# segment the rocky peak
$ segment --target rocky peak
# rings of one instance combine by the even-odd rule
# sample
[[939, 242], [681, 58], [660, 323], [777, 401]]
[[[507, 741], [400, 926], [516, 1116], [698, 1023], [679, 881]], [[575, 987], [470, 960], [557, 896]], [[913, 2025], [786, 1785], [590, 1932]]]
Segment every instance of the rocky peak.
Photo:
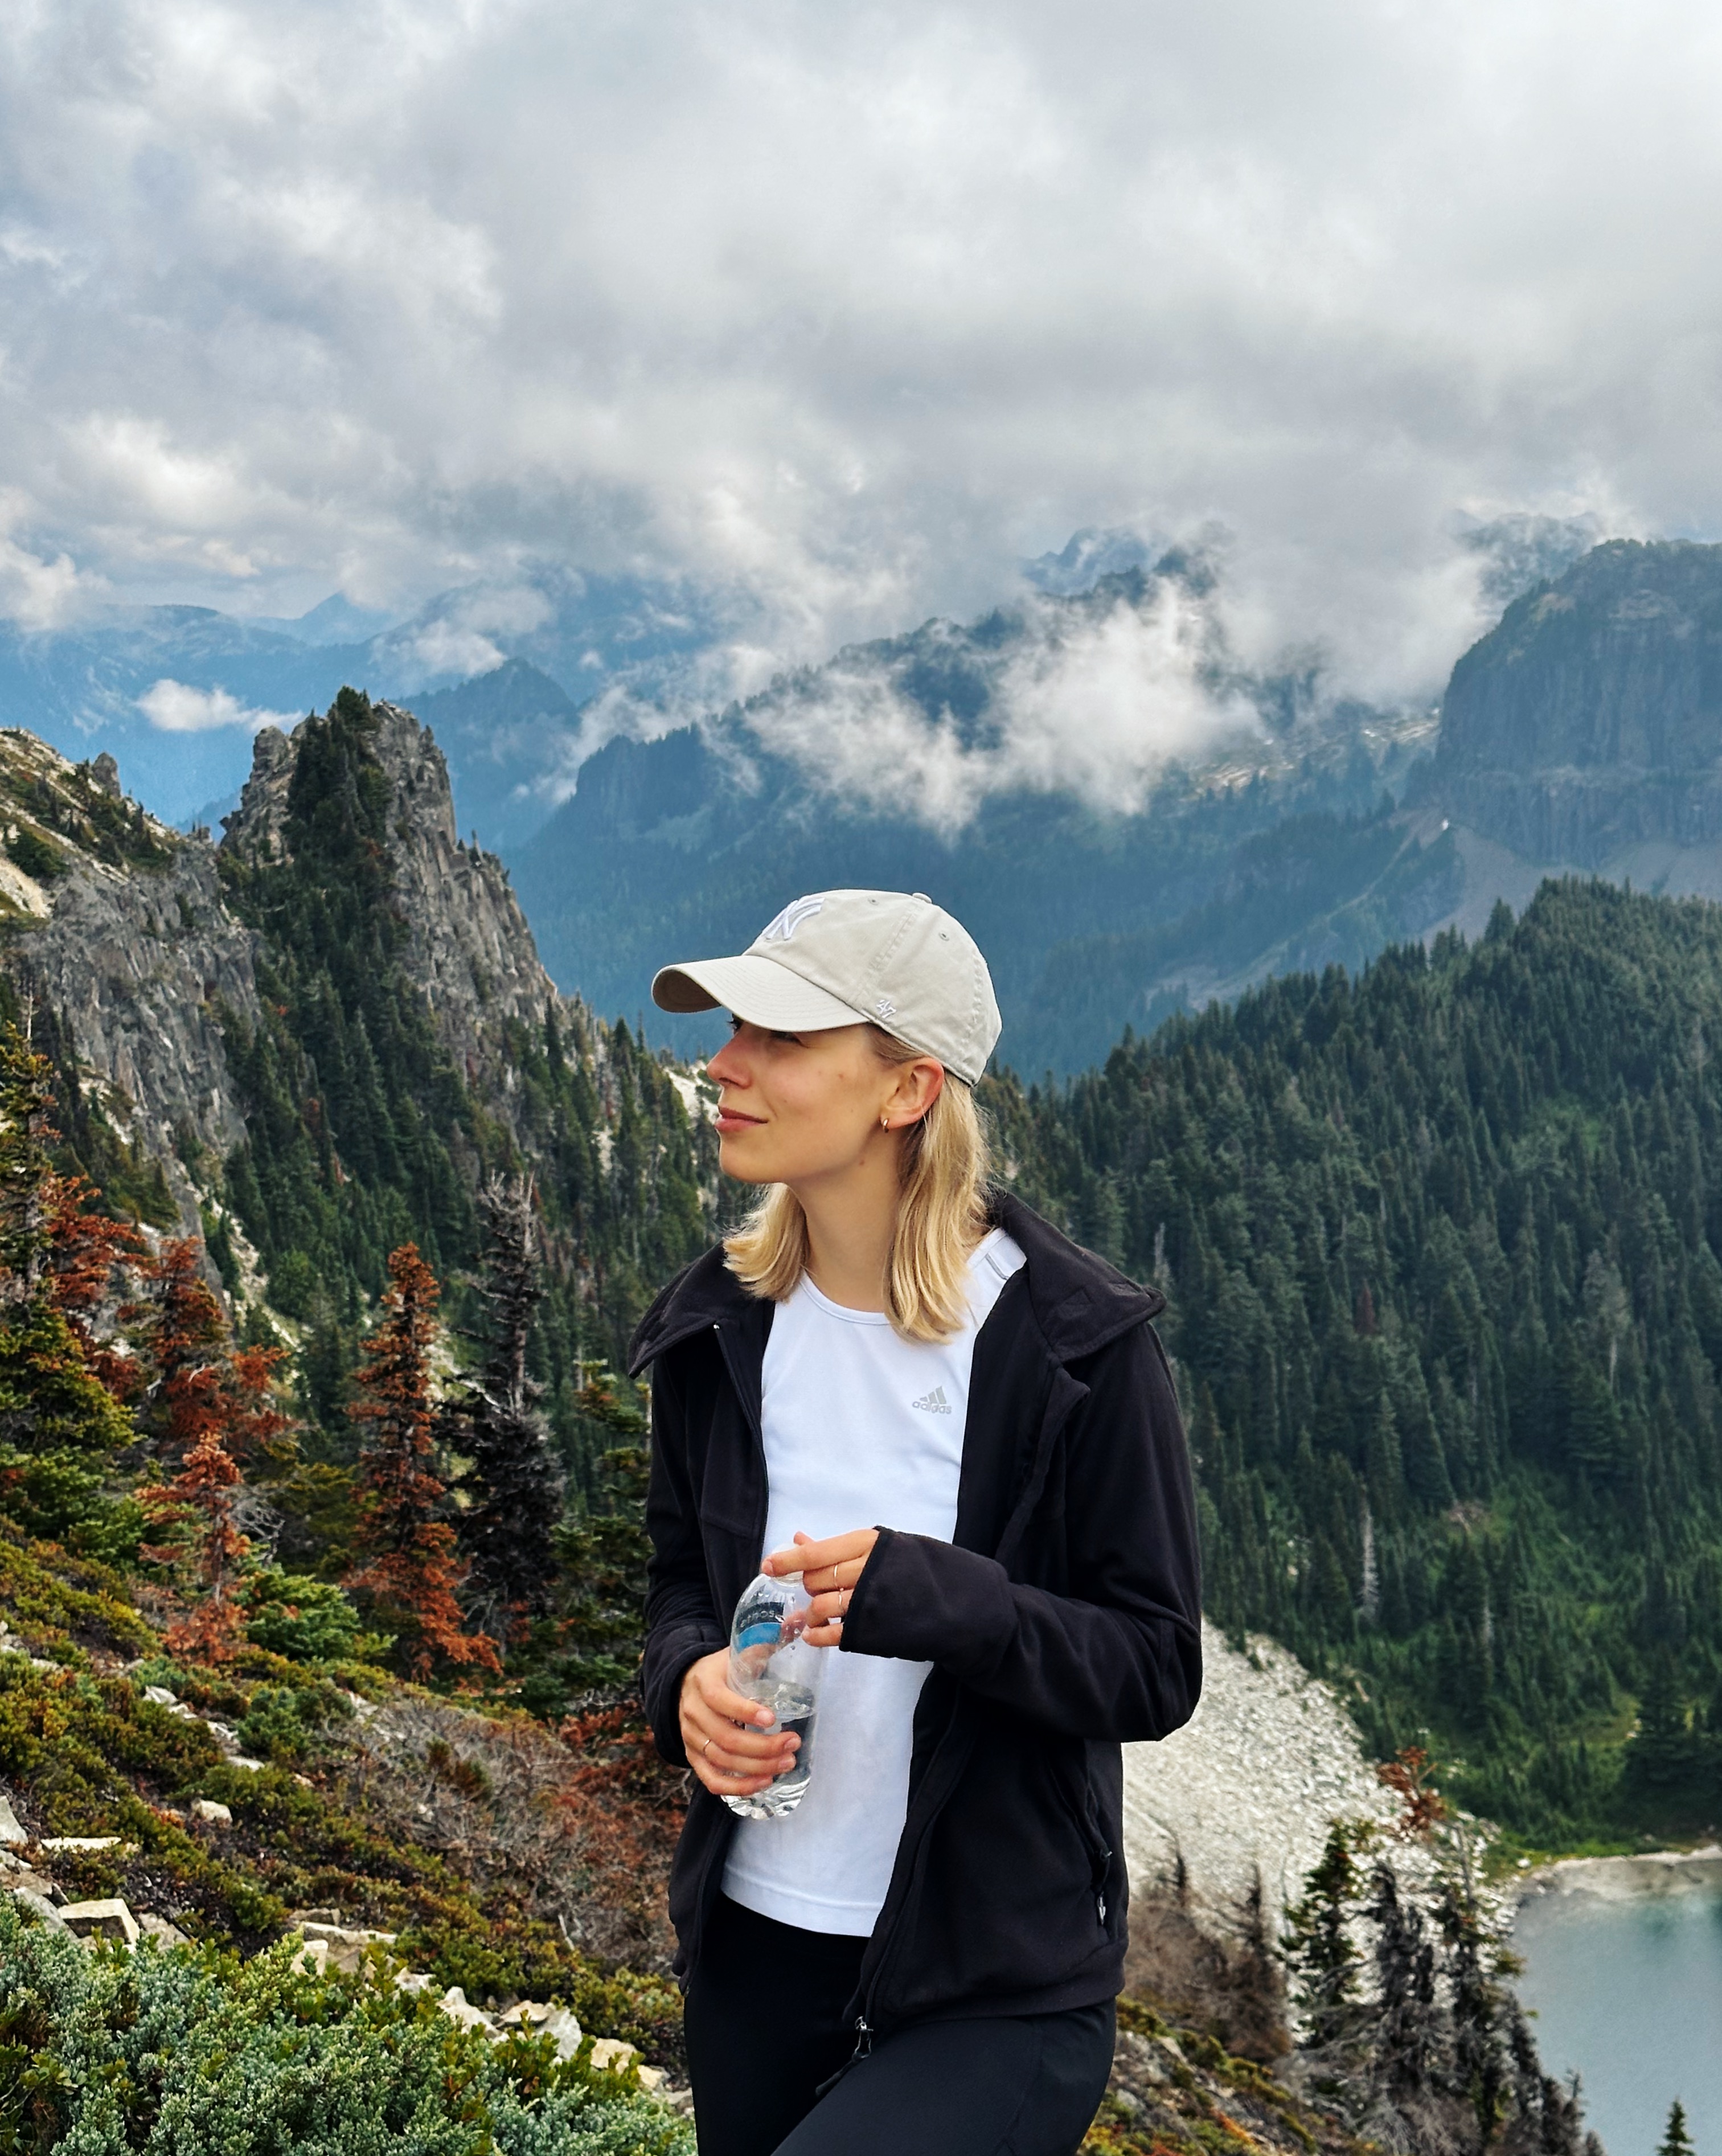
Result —
[[[368, 704], [369, 752], [388, 789], [383, 819], [398, 908], [408, 937], [407, 972], [426, 994], [444, 1044], [472, 1078], [500, 1057], [502, 1026], [509, 1019], [536, 1025], [559, 993], [540, 961], [530, 931], [500, 860], [459, 839], [447, 762], [431, 732], [406, 709], [381, 702]], [[253, 863], [289, 860], [295, 773], [311, 731], [333, 722], [313, 716], [288, 736], [267, 727], [256, 737], [253, 768], [237, 811], [224, 819], [223, 850]]]
[[1533, 860], [1600, 867], [1621, 850], [1648, 840], [1701, 847], [1722, 838], [1722, 546], [1615, 542], [1592, 550], [1559, 578], [1523, 596], [1455, 667], [1444, 702], [1433, 786], [1447, 814]]

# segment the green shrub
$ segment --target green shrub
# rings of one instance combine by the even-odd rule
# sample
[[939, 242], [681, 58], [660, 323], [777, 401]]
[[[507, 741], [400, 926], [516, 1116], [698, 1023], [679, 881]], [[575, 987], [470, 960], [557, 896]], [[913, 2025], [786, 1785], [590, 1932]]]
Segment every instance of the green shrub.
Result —
[[560, 2064], [547, 2038], [498, 2046], [447, 2020], [428, 1999], [295, 1971], [286, 1945], [247, 1960], [208, 1948], [85, 1951], [64, 1933], [29, 1922], [0, 1895], [0, 2148], [49, 2150], [64, 2143], [86, 2156], [694, 2156], [692, 2131], [668, 2111], [577, 2061]]
[[247, 1613], [247, 1638], [254, 1645], [300, 1662], [339, 1661], [352, 1655], [361, 1638], [361, 1620], [352, 1602], [338, 1586], [311, 1578], [269, 1568], [249, 1575], [239, 1594]]
[[259, 1685], [236, 1732], [247, 1752], [284, 1765], [305, 1759], [316, 1749], [319, 1735], [331, 1724], [351, 1719], [351, 1708], [336, 1686], [325, 1682], [303, 1686]]
[[48, 841], [28, 826], [21, 824], [7, 840], [7, 850], [14, 865], [39, 883], [51, 882], [66, 873], [68, 863], [63, 850]]

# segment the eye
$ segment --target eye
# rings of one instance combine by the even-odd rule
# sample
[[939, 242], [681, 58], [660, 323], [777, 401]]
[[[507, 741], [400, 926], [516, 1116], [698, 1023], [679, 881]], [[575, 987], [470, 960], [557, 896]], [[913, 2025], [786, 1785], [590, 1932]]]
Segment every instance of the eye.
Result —
[[802, 1037], [797, 1034], [774, 1029], [770, 1036], [773, 1040], [799, 1045], [802, 1045]]

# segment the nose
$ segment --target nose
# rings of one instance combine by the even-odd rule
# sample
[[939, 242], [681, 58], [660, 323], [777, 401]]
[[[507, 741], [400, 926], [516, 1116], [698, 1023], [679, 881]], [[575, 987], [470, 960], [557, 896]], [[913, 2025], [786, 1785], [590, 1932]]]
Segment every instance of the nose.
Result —
[[721, 1086], [745, 1086], [749, 1082], [746, 1057], [741, 1048], [741, 1035], [734, 1035], [707, 1062], [707, 1074]]

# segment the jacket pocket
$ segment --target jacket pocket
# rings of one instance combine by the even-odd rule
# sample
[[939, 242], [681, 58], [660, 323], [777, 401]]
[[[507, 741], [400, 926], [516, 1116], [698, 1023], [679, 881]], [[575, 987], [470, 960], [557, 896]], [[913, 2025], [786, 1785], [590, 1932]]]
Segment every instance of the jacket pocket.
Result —
[[1101, 1813], [1100, 1804], [1085, 1763], [1065, 1756], [1056, 1763], [1055, 1777], [1067, 1810], [1087, 1861], [1090, 1891], [1095, 1903], [1097, 1921], [1104, 1929], [1107, 1925], [1110, 1911], [1108, 1885], [1115, 1853]]

